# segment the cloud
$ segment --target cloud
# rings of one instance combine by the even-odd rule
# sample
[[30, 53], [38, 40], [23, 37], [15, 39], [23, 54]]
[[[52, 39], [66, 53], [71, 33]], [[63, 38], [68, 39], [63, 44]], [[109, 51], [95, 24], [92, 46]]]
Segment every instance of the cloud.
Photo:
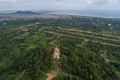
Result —
[[94, 0], [85, 0], [85, 1], [87, 4], [91, 4], [94, 3]]
[[75, 10], [88, 9], [92, 9], [97, 10], [95, 9], [99, 10], [97, 9], [104, 10], [120, 10], [120, 0], [0, 0], [0, 10], [41, 10], [39, 9], [45, 10], [43, 9], [48, 10]]
[[120, 0], [85, 0], [85, 3], [90, 4], [97, 4], [101, 5], [112, 4], [114, 5], [120, 3]]
[[16, 2], [16, 0], [0, 0], [0, 2]]
[[117, 0], [108, 0], [109, 3], [116, 4], [120, 2]]

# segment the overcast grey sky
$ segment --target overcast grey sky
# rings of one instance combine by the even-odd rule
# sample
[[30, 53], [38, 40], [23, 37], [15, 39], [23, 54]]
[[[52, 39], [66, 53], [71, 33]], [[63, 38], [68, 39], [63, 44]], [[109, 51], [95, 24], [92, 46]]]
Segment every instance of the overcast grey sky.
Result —
[[0, 0], [0, 11], [15, 10], [77, 10], [88, 9], [92, 10], [90, 9], [95, 10], [120, 10], [120, 0]]

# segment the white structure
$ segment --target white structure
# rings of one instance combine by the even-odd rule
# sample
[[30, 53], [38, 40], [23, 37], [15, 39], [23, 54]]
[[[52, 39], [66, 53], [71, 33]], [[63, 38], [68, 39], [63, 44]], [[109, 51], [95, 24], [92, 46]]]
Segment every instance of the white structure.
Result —
[[60, 59], [60, 52], [59, 48], [56, 47], [54, 50], [53, 58], [56, 59]]
[[111, 26], [111, 24], [108, 24], [108, 26]]

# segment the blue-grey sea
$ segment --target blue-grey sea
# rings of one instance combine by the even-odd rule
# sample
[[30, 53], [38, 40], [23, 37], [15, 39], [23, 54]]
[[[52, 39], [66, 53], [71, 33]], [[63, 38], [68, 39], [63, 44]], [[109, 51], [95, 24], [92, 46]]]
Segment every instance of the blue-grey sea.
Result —
[[112, 18], [120, 18], [120, 10], [57, 10], [55, 11], [51, 11], [50, 15], [51, 14], [60, 14], [73, 15], [86, 16], [99, 17]]

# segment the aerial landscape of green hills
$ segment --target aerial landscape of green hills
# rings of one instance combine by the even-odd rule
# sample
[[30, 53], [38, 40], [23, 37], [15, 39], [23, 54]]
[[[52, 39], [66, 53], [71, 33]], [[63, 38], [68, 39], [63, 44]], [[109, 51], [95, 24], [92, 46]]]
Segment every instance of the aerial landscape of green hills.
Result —
[[[7, 17], [2, 15], [1, 17], [0, 15], [0, 80], [120, 80], [120, 19], [118, 18], [107, 18], [97, 17], [81, 16], [63, 15], [59, 15], [51, 14], [45, 15], [23, 16], [23, 17], [15, 15], [9, 16], [11, 15], [10, 13]], [[53, 57], [55, 47], [57, 47], [60, 51], [60, 58], [56, 60]], [[56, 66], [57, 65], [58, 70], [55, 70]], [[49, 76], [52, 79], [48, 79]]]

